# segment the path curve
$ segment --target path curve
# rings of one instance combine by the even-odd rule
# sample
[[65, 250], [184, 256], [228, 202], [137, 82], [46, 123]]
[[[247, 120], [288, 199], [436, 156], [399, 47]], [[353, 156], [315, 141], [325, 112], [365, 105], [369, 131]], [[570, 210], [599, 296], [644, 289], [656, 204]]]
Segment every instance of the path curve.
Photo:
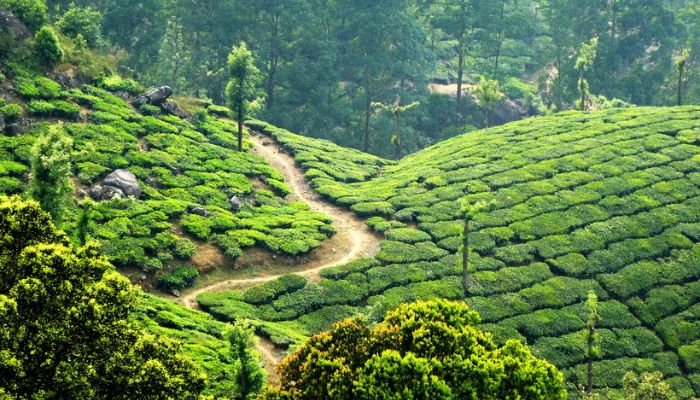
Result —
[[[347, 244], [347, 250], [343, 252], [325, 251], [318, 258], [296, 270], [290, 269], [289, 273], [300, 275], [313, 281], [319, 279], [319, 271], [328, 267], [344, 264], [359, 258], [375, 255], [379, 250], [380, 239], [364, 222], [352, 212], [344, 209], [326, 200], [313, 190], [305, 179], [303, 171], [297, 167], [294, 158], [282, 150], [274, 140], [267, 136], [251, 134], [250, 140], [253, 145], [253, 153], [264, 158], [285, 177], [285, 182], [291, 190], [291, 196], [297, 200], [309, 205], [312, 209], [330, 216], [337, 231], [334, 239], [339, 243]], [[220, 291], [232, 289], [241, 289], [276, 279], [285, 274], [273, 274], [250, 278], [224, 280], [216, 283], [198, 288], [183, 295], [180, 300], [186, 306], [190, 308], [197, 308], [196, 297], [200, 294], [212, 291]]]

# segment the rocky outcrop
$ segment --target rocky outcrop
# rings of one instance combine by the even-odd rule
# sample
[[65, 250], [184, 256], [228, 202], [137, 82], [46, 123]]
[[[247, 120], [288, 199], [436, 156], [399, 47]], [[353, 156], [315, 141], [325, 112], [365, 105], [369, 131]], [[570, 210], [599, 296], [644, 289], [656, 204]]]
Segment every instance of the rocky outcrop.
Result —
[[207, 217], [209, 214], [208, 210], [206, 208], [199, 206], [189, 206], [187, 212], [190, 214], [198, 215], [203, 217]]
[[165, 102], [172, 94], [173, 92], [171, 88], [167, 86], [162, 86], [162, 87], [155, 89], [138, 96], [134, 102], [134, 105], [139, 106], [146, 104], [154, 105], [155, 106], [159, 106]]
[[32, 36], [31, 32], [15, 15], [4, 9], [0, 8], [0, 32], [9, 32], [15, 40], [19, 41], [24, 40]]
[[229, 201], [229, 202], [231, 205], [233, 210], [236, 212], [240, 211], [242, 204], [238, 197], [237, 196], [233, 196]]
[[97, 201], [108, 200], [115, 198], [122, 198], [133, 197], [138, 199], [141, 194], [141, 187], [134, 174], [127, 170], [117, 169], [106, 177], [101, 184], [97, 184], [90, 188], [87, 193], [92, 199]]
[[501, 101], [496, 104], [493, 110], [493, 123], [496, 125], [501, 125], [528, 117], [528, 111], [523, 107], [522, 102], [506, 99], [508, 100]]
[[105, 186], [111, 186], [119, 189], [127, 196], [133, 197], [138, 199], [141, 194], [141, 187], [134, 174], [129, 171], [121, 169], [117, 169], [106, 177], [103, 182]]
[[176, 103], [168, 101], [164, 101], [160, 106], [163, 111], [169, 114], [177, 117], [182, 119], [186, 119], [191, 116], [176, 104]]

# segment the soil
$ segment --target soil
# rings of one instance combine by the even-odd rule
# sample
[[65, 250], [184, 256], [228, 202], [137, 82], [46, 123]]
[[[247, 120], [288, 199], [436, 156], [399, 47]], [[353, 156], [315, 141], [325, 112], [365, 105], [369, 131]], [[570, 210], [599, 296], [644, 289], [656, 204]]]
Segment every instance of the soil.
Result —
[[[271, 165], [283, 174], [291, 192], [289, 199], [306, 203], [314, 210], [333, 217], [333, 225], [338, 232], [309, 254], [301, 257], [287, 257], [275, 255], [263, 249], [248, 249], [235, 263], [237, 268], [256, 265], [257, 267], [249, 270], [257, 275], [215, 281], [183, 293], [179, 300], [186, 306], [194, 309], [198, 308], [196, 297], [201, 293], [245, 288], [276, 279], [283, 275], [292, 273], [306, 277], [312, 282], [320, 279], [319, 272], [325, 268], [344, 264], [359, 258], [375, 255], [379, 250], [380, 237], [369, 229], [365, 223], [353, 213], [338, 206], [325, 199], [313, 190], [305, 179], [303, 171], [296, 165], [294, 158], [287, 154], [271, 138], [252, 134], [253, 153], [265, 158]], [[260, 353], [268, 373], [270, 382], [274, 384], [279, 378], [274, 368], [284, 356], [268, 339], [261, 338], [256, 348]], [[208, 263], [206, 257], [217, 258], [220, 253], [218, 249], [208, 252], [200, 246], [196, 256], [200, 260], [194, 264]]]

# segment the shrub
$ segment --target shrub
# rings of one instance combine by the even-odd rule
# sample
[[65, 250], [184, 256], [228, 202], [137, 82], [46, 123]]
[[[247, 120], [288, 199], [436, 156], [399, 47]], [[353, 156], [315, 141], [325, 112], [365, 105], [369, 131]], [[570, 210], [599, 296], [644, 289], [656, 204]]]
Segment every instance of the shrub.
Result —
[[73, 120], [77, 120], [80, 115], [80, 107], [74, 104], [61, 100], [46, 101], [40, 100], [32, 100], [28, 105], [28, 109], [31, 114], [46, 117], [53, 117]]
[[284, 275], [274, 280], [246, 289], [243, 293], [243, 299], [248, 303], [258, 305], [270, 303], [277, 298], [284, 294], [287, 294], [303, 288], [307, 283], [307, 279], [298, 275], [288, 274], [290, 275]]
[[48, 21], [47, 8], [45, 2], [41, 0], [0, 0], [0, 8], [3, 8], [13, 13], [28, 27], [33, 30], [36, 30]]
[[6, 123], [14, 123], [19, 121], [24, 114], [24, 108], [19, 104], [10, 104], [0, 107], [0, 111], [3, 115]]
[[64, 54], [57, 36], [51, 27], [47, 26], [43, 26], [36, 34], [35, 43], [35, 51], [39, 60], [44, 63], [50, 66], [59, 63], [63, 60]]
[[163, 275], [158, 279], [157, 284], [159, 288], [165, 291], [180, 290], [191, 286], [199, 275], [197, 268], [190, 266], [177, 266], [170, 272]]
[[406, 228], [399, 228], [397, 229], [391, 229], [385, 233], [388, 239], [402, 242], [411, 244], [421, 242], [427, 241], [431, 240], [431, 236], [425, 232], [416, 229]]
[[113, 75], [106, 77], [102, 78], [99, 83], [101, 87], [111, 92], [125, 92], [132, 95], [137, 95], [141, 93], [145, 90], [143, 86], [137, 82], [131, 79], [127, 78], [123, 78], [118, 75]]
[[185, 260], [191, 258], [195, 254], [197, 250], [197, 246], [190, 240], [185, 238], [181, 238], [176, 241], [173, 246], [173, 254], [177, 257]]
[[60, 85], [54, 81], [48, 78], [38, 76], [34, 77], [31, 77], [23, 75], [18, 75], [13, 81], [18, 92], [21, 96], [32, 99], [56, 99], [60, 97], [61, 91]]
[[55, 24], [63, 34], [76, 39], [79, 35], [83, 37], [92, 48], [101, 43], [101, 29], [102, 17], [99, 11], [95, 11], [88, 7], [77, 7], [72, 3], [68, 9]]

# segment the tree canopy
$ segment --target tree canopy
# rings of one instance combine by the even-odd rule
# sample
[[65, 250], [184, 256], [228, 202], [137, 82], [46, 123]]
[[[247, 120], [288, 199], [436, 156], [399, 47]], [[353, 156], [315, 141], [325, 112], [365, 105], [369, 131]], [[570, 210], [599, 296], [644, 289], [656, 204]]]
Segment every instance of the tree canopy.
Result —
[[347, 320], [338, 324], [332, 330], [315, 335], [283, 361], [279, 369], [281, 373], [281, 385], [266, 392], [262, 397], [269, 399], [286, 397], [349, 399], [357, 398], [372, 399], [448, 399], [457, 398], [490, 399], [518, 398], [523, 399], [566, 399], [562, 374], [548, 362], [534, 357], [526, 346], [512, 339], [499, 348], [490, 335], [477, 329], [481, 318], [465, 304], [441, 300], [401, 305], [376, 326], [372, 327], [360, 320]]
[[23, 201], [16, 197], [0, 197], [0, 392], [7, 398], [140, 399], [196, 399], [204, 386], [206, 377], [191, 361], [180, 353], [180, 344], [144, 333], [126, 321], [137, 296], [137, 290], [102, 257], [95, 243], [78, 248], [73, 247], [64, 233], [55, 228], [48, 214], [35, 201]]

